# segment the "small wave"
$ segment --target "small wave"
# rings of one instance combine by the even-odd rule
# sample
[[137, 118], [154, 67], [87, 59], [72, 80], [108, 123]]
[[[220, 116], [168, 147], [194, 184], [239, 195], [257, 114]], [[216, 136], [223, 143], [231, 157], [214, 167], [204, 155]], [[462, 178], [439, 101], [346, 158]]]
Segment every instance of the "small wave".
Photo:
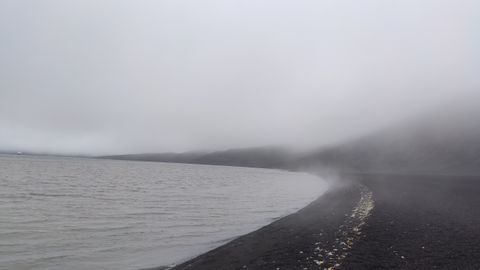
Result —
[[29, 196], [33, 196], [48, 197], [73, 197], [80, 198], [84, 197], [88, 198], [90, 196], [86, 196], [79, 194], [63, 194], [45, 193], [41, 193], [32, 192], [28, 193]]

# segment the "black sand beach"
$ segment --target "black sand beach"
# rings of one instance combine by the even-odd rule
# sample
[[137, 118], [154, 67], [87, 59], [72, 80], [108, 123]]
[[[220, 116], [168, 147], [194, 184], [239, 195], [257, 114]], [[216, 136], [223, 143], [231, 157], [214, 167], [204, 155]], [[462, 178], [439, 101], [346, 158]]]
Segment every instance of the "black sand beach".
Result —
[[271, 224], [173, 268], [177, 270], [192, 269], [340, 269], [480, 269], [480, 177], [468, 176], [434, 176], [371, 174], [357, 174], [345, 176], [351, 180], [334, 187], [310, 205], [296, 213], [281, 219]]
[[367, 223], [362, 230], [364, 237], [357, 241], [339, 269], [480, 269], [480, 176], [425, 176], [403, 175], [361, 175], [358, 179], [366, 184], [373, 192], [375, 200], [375, 206]]

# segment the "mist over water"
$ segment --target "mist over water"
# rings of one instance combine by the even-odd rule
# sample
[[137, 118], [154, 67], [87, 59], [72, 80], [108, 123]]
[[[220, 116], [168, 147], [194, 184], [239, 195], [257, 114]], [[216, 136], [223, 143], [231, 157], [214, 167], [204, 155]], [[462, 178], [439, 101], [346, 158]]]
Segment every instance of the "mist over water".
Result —
[[91, 269], [135, 269], [165, 265], [181, 261], [224, 243], [232, 238], [249, 232], [270, 223], [275, 219], [300, 209], [324, 192], [327, 184], [313, 175], [261, 169], [213, 166], [85, 159], [1, 155], [0, 163], [0, 269], [68, 269], [72, 270]]

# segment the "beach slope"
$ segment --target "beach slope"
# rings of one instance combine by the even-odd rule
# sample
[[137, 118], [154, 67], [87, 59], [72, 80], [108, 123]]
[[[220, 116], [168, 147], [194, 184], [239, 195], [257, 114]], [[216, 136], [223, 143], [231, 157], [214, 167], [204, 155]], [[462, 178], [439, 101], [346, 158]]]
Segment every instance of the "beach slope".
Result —
[[336, 240], [336, 234], [341, 225], [345, 223], [346, 217], [359, 201], [360, 195], [359, 189], [352, 185], [345, 185], [334, 188], [309, 205], [298, 212], [283, 218], [254, 232], [240, 237], [220, 247], [177, 266], [172, 269], [178, 270], [193, 269], [199, 270], [226, 269], [310, 269], [318, 267], [319, 257], [315, 255], [321, 250], [330, 250], [331, 246]]

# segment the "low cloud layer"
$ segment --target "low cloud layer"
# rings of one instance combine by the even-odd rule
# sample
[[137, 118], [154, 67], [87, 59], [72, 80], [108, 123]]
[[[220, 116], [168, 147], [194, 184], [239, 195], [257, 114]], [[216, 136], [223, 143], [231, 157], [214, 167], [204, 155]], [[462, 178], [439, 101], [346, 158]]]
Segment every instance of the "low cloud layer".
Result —
[[279, 144], [308, 147], [338, 142], [364, 134], [396, 121], [414, 116], [466, 94], [479, 91], [480, 57], [480, 3], [476, 1], [382, 1], [280, 1], [276, 0], [254, 1], [172, 1], [16, 0], [0, 1], [0, 150], [25, 151], [71, 154], [105, 154], [199, 150]]

